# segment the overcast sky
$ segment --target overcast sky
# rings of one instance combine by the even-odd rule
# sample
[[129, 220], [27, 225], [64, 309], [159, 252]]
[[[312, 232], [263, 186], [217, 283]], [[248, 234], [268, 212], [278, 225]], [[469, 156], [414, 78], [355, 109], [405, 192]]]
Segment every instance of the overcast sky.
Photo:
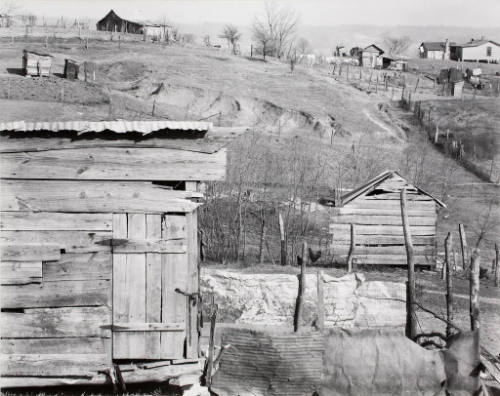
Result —
[[[286, 0], [277, 1], [288, 4], [299, 12], [301, 24], [314, 26], [363, 24], [382, 25], [424, 25], [478, 27], [500, 27], [500, 0]], [[140, 11], [145, 17], [153, 19], [165, 15], [170, 21], [182, 24], [213, 23], [226, 23], [231, 22], [238, 25], [248, 25], [252, 23], [254, 15], [262, 9], [263, 0], [93, 0], [12, 0], [25, 10], [37, 15], [100, 18], [110, 9], [129, 11]]]

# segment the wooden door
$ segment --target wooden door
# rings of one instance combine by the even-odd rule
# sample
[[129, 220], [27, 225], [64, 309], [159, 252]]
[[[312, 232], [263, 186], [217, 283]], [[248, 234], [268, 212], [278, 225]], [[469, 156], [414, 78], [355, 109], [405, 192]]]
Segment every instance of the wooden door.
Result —
[[128, 214], [113, 214], [113, 359], [176, 359], [186, 357], [186, 338], [191, 326], [191, 300], [189, 296], [195, 284], [191, 278], [194, 274], [190, 272], [190, 258], [188, 246], [188, 235], [192, 234], [188, 229], [188, 218], [191, 214], [182, 215], [158, 214]]

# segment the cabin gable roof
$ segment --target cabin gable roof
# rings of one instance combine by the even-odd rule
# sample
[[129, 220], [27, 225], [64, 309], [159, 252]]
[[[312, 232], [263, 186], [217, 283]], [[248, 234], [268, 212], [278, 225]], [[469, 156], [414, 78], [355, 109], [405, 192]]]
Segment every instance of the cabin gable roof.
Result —
[[[369, 193], [374, 190], [379, 189], [389, 192], [398, 192], [405, 187], [409, 190], [412, 189], [417, 191], [421, 194], [429, 197], [442, 207], [447, 207], [444, 203], [436, 197], [417, 186], [410, 184], [398, 171], [385, 171], [371, 179], [366, 183], [351, 191], [341, 197], [342, 206], [343, 206], [356, 199]], [[321, 200], [325, 203], [332, 200], [326, 199]]]

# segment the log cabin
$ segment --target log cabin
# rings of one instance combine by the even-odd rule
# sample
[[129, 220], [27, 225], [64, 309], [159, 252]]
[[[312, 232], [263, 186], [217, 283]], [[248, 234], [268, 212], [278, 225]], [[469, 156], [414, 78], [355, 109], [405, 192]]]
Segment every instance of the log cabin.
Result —
[[350, 250], [353, 262], [363, 265], [397, 265], [402, 266], [407, 264], [402, 224], [400, 195], [401, 189], [406, 188], [408, 214], [415, 255], [415, 265], [435, 267], [437, 250], [436, 230], [437, 226], [437, 212], [439, 208], [447, 207], [440, 200], [418, 187], [410, 183], [396, 171], [385, 171], [357, 188], [343, 195], [338, 194], [334, 197], [320, 199], [321, 203], [330, 207], [330, 220], [331, 252], [336, 263], [346, 263]]
[[60, 122], [0, 122], [1, 178], [0, 208], [1, 288], [1, 388], [33, 387], [162, 381], [184, 374], [200, 372], [201, 363], [199, 357], [200, 309], [197, 227], [197, 209], [203, 196], [200, 190], [200, 182], [223, 180], [226, 174], [226, 144], [244, 132], [246, 128], [214, 128], [211, 123], [162, 121]]

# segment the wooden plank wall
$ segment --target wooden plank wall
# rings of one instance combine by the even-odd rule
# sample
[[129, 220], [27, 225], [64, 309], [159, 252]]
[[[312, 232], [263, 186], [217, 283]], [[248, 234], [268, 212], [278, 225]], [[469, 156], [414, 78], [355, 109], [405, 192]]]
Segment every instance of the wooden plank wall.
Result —
[[[188, 270], [195, 268], [188, 260], [195, 259], [190, 242], [192, 238], [173, 221], [165, 225], [171, 240], [161, 240], [161, 229], [147, 235], [147, 243], [140, 243], [129, 238], [123, 243], [113, 239], [114, 214], [134, 213], [138, 221], [154, 214], [155, 219], [165, 212], [173, 212], [184, 219], [200, 205], [190, 199], [203, 197], [194, 189], [180, 191], [152, 183], [152, 181], [186, 181], [190, 185], [196, 185], [196, 180], [221, 180], [225, 175], [225, 151], [207, 154], [193, 145], [193, 152], [167, 148], [161, 144], [146, 148], [135, 147], [133, 142], [124, 140], [119, 144], [132, 147], [106, 147], [106, 139], [95, 145], [92, 140], [78, 142], [83, 146], [74, 148], [71, 139], [61, 138], [66, 144], [56, 149], [51, 139], [42, 138], [12, 139], [4, 135], [1, 140], [7, 144], [1, 157], [0, 222], [1, 263], [0, 268], [1, 292], [0, 343], [2, 376], [31, 379], [70, 376], [74, 380], [91, 382], [97, 371], [109, 369], [112, 359], [112, 295], [113, 249], [123, 256], [145, 257], [146, 279], [135, 278], [136, 282], [142, 280], [152, 286], [144, 293], [160, 293], [163, 300], [169, 298], [175, 309], [163, 313], [160, 306], [147, 313], [143, 321], [156, 323], [159, 314], [165, 317], [172, 316], [172, 322], [186, 322], [187, 297], [173, 291], [178, 287], [189, 292]], [[173, 357], [184, 356], [185, 330], [168, 332], [169, 324], [157, 328], [161, 333], [149, 333], [146, 338], [171, 337], [156, 357], [169, 354]], [[172, 288], [161, 289], [161, 284], [171, 284]], [[32, 143], [37, 139], [43, 141], [42, 146]], [[196, 226], [195, 220], [190, 220], [190, 226]]]
[[[111, 237], [111, 214], [105, 213], [90, 214], [33, 212], [2, 212], [0, 226], [1, 230], [0, 241], [2, 246], [20, 246], [18, 255], [9, 257], [9, 261], [2, 260], [0, 277], [1, 283], [1, 306], [2, 310], [0, 323], [1, 337], [0, 343], [2, 376], [92, 376], [98, 370], [108, 368], [110, 363], [111, 285], [111, 247], [98, 243]], [[58, 253], [54, 256], [37, 256], [25, 246], [48, 246]]]
[[[355, 241], [354, 258], [358, 264], [389, 265], [407, 265], [402, 226], [399, 192], [395, 191], [397, 187], [383, 185], [379, 187], [386, 191], [379, 194], [362, 196], [357, 198], [341, 207], [332, 209], [330, 232], [332, 239], [331, 249], [336, 261], [343, 262], [347, 259], [350, 245], [350, 223], [355, 225]], [[408, 214], [414, 247], [416, 264], [425, 265], [434, 265], [436, 256], [436, 225], [437, 219], [436, 202], [428, 196], [420, 193], [415, 188], [407, 190], [408, 208]]]

